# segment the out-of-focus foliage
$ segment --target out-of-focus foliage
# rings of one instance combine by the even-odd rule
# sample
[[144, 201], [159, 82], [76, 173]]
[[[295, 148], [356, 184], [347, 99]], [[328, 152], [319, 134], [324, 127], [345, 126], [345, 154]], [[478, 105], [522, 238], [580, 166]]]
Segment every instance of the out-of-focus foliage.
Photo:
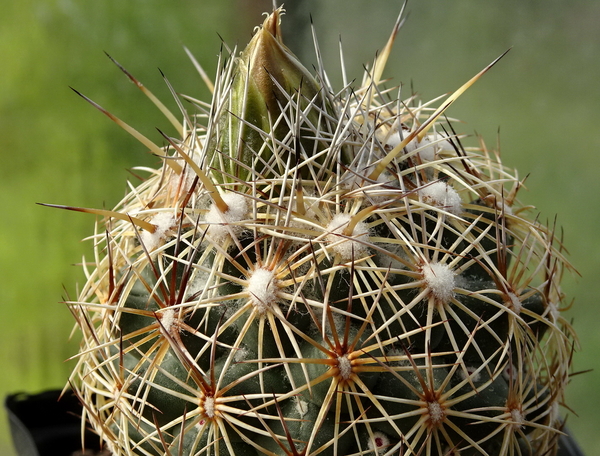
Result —
[[[23, 0], [3, 3], [0, 18], [0, 136], [0, 203], [4, 214], [0, 226], [0, 304], [3, 311], [0, 321], [0, 393], [62, 386], [72, 365], [62, 362], [76, 351], [66, 340], [73, 322], [66, 307], [56, 303], [68, 293], [75, 296], [74, 282], [83, 280], [79, 268], [69, 266], [91, 252], [90, 246], [77, 242], [91, 231], [93, 217], [38, 207], [35, 201], [110, 208], [123, 196], [128, 167], [156, 162], [139, 144], [67, 89], [70, 84], [160, 143], [157, 126], [168, 131], [168, 123], [103, 55], [106, 50], [163, 100], [171, 99], [156, 67], [161, 67], [177, 91], [206, 99], [206, 91], [181, 47], [187, 46], [213, 75], [220, 33], [228, 44], [245, 43], [262, 10], [269, 9], [271, 1], [210, 2], [145, 0], [92, 2]], [[412, 85], [426, 99], [452, 91], [510, 46], [513, 51], [450, 109], [449, 115], [465, 120], [491, 141], [499, 127], [504, 164], [518, 168], [521, 176], [531, 173], [526, 183], [530, 190], [525, 199], [537, 205], [545, 221], [558, 213], [558, 225], [564, 228], [566, 244], [583, 279], [567, 277], [565, 291], [576, 300], [572, 315], [584, 349], [574, 357], [575, 370], [596, 368], [594, 372], [573, 378], [569, 394], [572, 406], [579, 416], [571, 416], [568, 421], [588, 454], [599, 454], [598, 417], [600, 366], [594, 349], [600, 345], [594, 306], [600, 287], [595, 275], [600, 266], [600, 242], [596, 241], [600, 222], [600, 181], [595, 174], [600, 164], [600, 137], [597, 133], [600, 68], [600, 38], [596, 32], [600, 6], [595, 0], [528, 2], [513, 0], [498, 2], [420, 0], [409, 4], [410, 15], [398, 39], [388, 74], [398, 75], [389, 85], [403, 83], [407, 94]], [[384, 41], [400, 7], [400, 2], [334, 1], [304, 1], [298, 14], [289, 19], [307, 21], [312, 11], [329, 74], [341, 82], [337, 69], [338, 38], [341, 34], [349, 79], [357, 77]], [[306, 60], [314, 59], [309, 31], [290, 46]], [[1, 414], [0, 453], [9, 454], [5, 417]]]

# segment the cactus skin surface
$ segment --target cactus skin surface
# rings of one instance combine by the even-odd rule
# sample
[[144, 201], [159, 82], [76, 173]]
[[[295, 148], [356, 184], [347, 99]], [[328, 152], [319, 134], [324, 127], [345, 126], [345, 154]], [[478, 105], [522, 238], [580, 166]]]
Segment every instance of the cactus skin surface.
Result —
[[193, 101], [177, 136], [160, 151], [164, 163], [123, 199], [96, 227], [94, 264], [86, 267], [87, 282], [77, 300], [69, 303], [83, 337], [77, 364], [69, 382], [84, 403], [84, 418], [114, 455], [478, 455], [554, 455], [561, 424], [559, 406], [563, 404], [575, 334], [560, 312], [564, 305], [559, 283], [567, 264], [553, 230], [540, 224], [516, 198], [522, 183], [481, 140], [468, 148], [469, 139], [457, 134], [444, 112], [465, 86], [436, 109], [412, 96], [401, 99], [399, 87], [388, 88], [380, 78], [398, 26], [359, 86], [333, 90], [322, 67], [312, 76], [281, 42], [280, 9], [269, 15], [244, 52], [223, 61], [215, 81], [212, 103]]

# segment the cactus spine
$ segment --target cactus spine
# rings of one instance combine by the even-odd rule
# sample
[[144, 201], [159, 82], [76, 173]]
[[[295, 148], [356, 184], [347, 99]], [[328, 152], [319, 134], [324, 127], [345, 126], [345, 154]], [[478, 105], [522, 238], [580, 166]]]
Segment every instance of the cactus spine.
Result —
[[[334, 91], [321, 67], [313, 77], [281, 42], [279, 9], [267, 18], [244, 52], [228, 60], [216, 77], [211, 105], [192, 100], [195, 112], [185, 113], [178, 138], [166, 137], [167, 147], [149, 146], [163, 158], [163, 166], [155, 170], [112, 211], [81, 210], [107, 216], [94, 234], [96, 257], [78, 301], [69, 303], [84, 338], [70, 382], [84, 404], [84, 416], [115, 455], [385, 455], [527, 455], [554, 454], [560, 424], [558, 410], [569, 375], [569, 363], [574, 334], [559, 313], [563, 297], [558, 283], [567, 264], [552, 230], [529, 219], [516, 197], [522, 183], [483, 143], [469, 148], [442, 116], [447, 108], [482, 72], [435, 109], [413, 97], [400, 101], [398, 89], [384, 88], [380, 77], [399, 25], [359, 87]], [[111, 115], [116, 122], [138, 136], [130, 127]]]

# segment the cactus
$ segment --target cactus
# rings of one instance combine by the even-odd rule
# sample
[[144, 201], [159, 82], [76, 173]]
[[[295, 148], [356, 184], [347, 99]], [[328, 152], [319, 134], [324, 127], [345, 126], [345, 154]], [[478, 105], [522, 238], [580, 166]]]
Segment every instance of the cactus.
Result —
[[78, 300], [69, 303], [83, 337], [70, 383], [84, 405], [84, 416], [114, 455], [455, 455], [553, 455], [561, 427], [559, 412], [568, 378], [571, 352], [576, 336], [559, 312], [564, 306], [559, 284], [563, 270], [570, 268], [552, 228], [542, 226], [516, 198], [522, 183], [481, 140], [468, 148], [468, 138], [455, 132], [445, 110], [495, 62], [453, 93], [436, 109], [412, 96], [402, 100], [400, 88], [388, 88], [380, 80], [403, 14], [360, 86], [333, 90], [321, 65], [313, 76], [281, 42], [280, 8], [267, 17], [239, 58], [234, 53], [220, 65], [210, 105], [190, 98], [194, 112], [183, 112], [183, 125], [168, 113], [180, 137], [165, 136], [166, 147], [157, 147], [119, 119], [95, 105], [161, 157], [163, 165], [129, 193], [113, 211], [73, 208], [103, 216], [94, 233], [95, 257]]

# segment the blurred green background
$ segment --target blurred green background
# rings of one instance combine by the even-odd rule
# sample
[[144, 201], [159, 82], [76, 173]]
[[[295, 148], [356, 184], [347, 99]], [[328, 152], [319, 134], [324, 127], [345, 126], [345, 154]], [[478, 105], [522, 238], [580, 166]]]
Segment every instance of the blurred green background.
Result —
[[[145, 153], [146, 149], [69, 90], [68, 85], [78, 89], [161, 144], [156, 126], [170, 132], [168, 122], [102, 53], [106, 50], [164, 101], [171, 98], [157, 69], [161, 68], [178, 92], [206, 99], [209, 94], [181, 47], [187, 46], [210, 74], [214, 74], [221, 38], [227, 43], [244, 45], [272, 1], [118, 0], [83, 2], [72, 0], [0, 0], [0, 206], [5, 214], [0, 219], [0, 395], [18, 391], [34, 392], [63, 386], [73, 363], [64, 361], [76, 351], [77, 341], [67, 342], [72, 325], [70, 312], [59, 301], [75, 294], [84, 277], [76, 263], [90, 253], [90, 244], [78, 242], [92, 231], [93, 217], [36, 206], [36, 202], [112, 208], [124, 194], [128, 168], [138, 165], [155, 165], [157, 160]], [[537, 207], [543, 220], [553, 221], [557, 215], [572, 261], [583, 277], [565, 276], [564, 290], [576, 303], [568, 313], [580, 335], [582, 350], [574, 355], [574, 370], [596, 370], [573, 378], [568, 394], [570, 426], [588, 455], [600, 454], [600, 413], [600, 367], [597, 298], [600, 294], [600, 144], [598, 108], [600, 104], [600, 2], [593, 0], [415, 0], [408, 3], [409, 17], [400, 33], [386, 74], [396, 83], [412, 84], [425, 100], [455, 89], [512, 45], [511, 52], [452, 107], [449, 114], [466, 122], [456, 128], [467, 133], [479, 132], [494, 146], [499, 128], [504, 164], [518, 168], [521, 176], [530, 175], [520, 199]], [[308, 24], [312, 15], [330, 78], [338, 88], [341, 82], [337, 44], [341, 35], [349, 77], [361, 79], [363, 63], [369, 63], [385, 42], [401, 5], [401, 1], [290, 0], [283, 28], [296, 27], [296, 33], [287, 33], [288, 44], [310, 66], [315, 60]], [[4, 413], [0, 413], [0, 455], [13, 455]]]

